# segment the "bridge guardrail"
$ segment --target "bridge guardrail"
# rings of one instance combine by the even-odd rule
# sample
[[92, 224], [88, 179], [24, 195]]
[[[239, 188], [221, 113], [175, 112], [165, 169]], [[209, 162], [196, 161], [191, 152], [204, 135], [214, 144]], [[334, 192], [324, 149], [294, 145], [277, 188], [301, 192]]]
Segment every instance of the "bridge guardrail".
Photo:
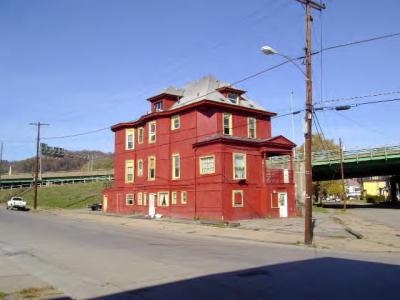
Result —
[[[376, 159], [386, 159], [394, 157], [400, 157], [400, 146], [387, 146], [383, 147], [379, 147], [366, 149], [348, 150], [343, 151], [343, 161], [362, 161]], [[340, 163], [340, 154], [339, 149], [334, 149], [336, 150], [313, 152], [312, 155], [312, 160], [313, 164]], [[277, 156], [269, 158], [273, 164], [277, 164], [286, 162], [289, 160], [287, 156]], [[294, 161], [304, 161], [304, 154], [300, 152], [297, 152], [294, 158]]]

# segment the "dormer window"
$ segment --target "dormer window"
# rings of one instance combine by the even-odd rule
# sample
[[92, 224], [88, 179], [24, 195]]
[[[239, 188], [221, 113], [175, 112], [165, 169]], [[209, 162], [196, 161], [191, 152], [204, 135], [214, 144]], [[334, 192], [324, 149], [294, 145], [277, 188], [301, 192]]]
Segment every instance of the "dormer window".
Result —
[[159, 102], [155, 102], [154, 105], [154, 109], [156, 112], [163, 111], [163, 102], [161, 101], [157, 101]]
[[235, 93], [228, 93], [227, 97], [231, 103], [235, 104], [239, 104], [239, 95]]

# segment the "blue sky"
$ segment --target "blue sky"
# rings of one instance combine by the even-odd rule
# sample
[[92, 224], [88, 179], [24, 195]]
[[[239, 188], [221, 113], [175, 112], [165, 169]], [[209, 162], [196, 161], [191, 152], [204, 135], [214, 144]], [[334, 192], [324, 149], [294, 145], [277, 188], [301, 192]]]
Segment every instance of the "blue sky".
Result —
[[[112, 152], [114, 145], [113, 133], [108, 129], [97, 131], [119, 122], [134, 120], [148, 111], [149, 107], [146, 99], [169, 85], [180, 87], [203, 76], [211, 74], [227, 82], [234, 82], [282, 62], [283, 58], [276, 56], [264, 56], [259, 49], [266, 43], [289, 57], [303, 56], [305, 41], [304, 7], [295, 0], [206, 0], [198, 1], [176, 0], [165, 1], [157, 0], [136, 1], [124, 0], [2, 0], [0, 4], [0, 104], [0, 141], [4, 144], [3, 160], [17, 160], [35, 156], [36, 128], [28, 123], [40, 121], [51, 125], [42, 127], [43, 142], [70, 150], [98, 150]], [[318, 105], [336, 105], [399, 98], [400, 36], [328, 51], [313, 57], [314, 103]], [[400, 32], [400, 0], [325, 0], [326, 8], [323, 12], [313, 11], [313, 50], [389, 34]], [[400, 111], [400, 100], [394, 102], [359, 106], [340, 112], [329, 110], [318, 112], [318, 120], [325, 136], [336, 141], [341, 137], [347, 149], [396, 144], [400, 144], [398, 115]], [[304, 109], [305, 81], [303, 75], [290, 63], [279, 68], [243, 82], [236, 86], [248, 91], [248, 96], [268, 110], [282, 114], [290, 113], [291, 93], [294, 110]], [[273, 135], [283, 134], [298, 144], [303, 144], [303, 114], [273, 119]], [[385, 93], [394, 93], [376, 97], [366, 97], [349, 102], [343, 101], [320, 103], [327, 100]], [[72, 137], [64, 137], [91, 131], [98, 132]]]

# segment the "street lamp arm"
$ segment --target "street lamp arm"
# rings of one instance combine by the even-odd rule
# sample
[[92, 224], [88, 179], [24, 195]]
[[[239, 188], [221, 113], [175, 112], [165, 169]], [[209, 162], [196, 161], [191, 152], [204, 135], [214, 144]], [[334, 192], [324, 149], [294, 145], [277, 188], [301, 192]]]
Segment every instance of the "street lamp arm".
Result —
[[294, 61], [297, 60], [297, 58], [293, 58], [283, 54], [278, 53], [276, 54], [286, 59], [294, 65], [304, 76], [306, 80], [310, 80], [309, 79], [306, 74], [305, 71]]
[[273, 48], [269, 46], [263, 46], [261, 49], [262, 52], [266, 55], [273, 55], [275, 54], [284, 58], [289, 62], [291, 62], [304, 76], [307, 81], [310, 80], [305, 72], [295, 61], [301, 58], [294, 58], [284, 54], [279, 53], [278, 51]]

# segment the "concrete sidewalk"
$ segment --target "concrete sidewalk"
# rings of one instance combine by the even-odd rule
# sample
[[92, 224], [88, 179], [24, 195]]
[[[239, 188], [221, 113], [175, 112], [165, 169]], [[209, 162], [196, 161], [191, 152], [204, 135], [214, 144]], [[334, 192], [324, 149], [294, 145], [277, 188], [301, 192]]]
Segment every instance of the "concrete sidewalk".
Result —
[[[83, 210], [59, 210], [49, 212], [62, 216], [88, 220], [96, 222], [106, 222], [119, 225], [138, 228], [145, 228], [149, 230], [162, 230], [207, 236], [213, 236], [229, 238], [250, 240], [291, 245], [304, 245], [304, 218], [274, 218], [243, 220], [233, 223], [236, 227], [227, 226], [221, 223], [210, 222], [206, 223], [198, 221], [166, 218], [156, 219], [145, 219], [139, 216], [107, 214]], [[328, 209], [326, 213], [314, 212], [313, 216], [315, 223], [313, 241], [313, 247], [324, 249], [370, 252], [389, 252], [400, 253], [400, 234], [396, 229], [380, 224], [375, 224], [352, 214], [350, 209], [345, 212], [341, 210]]]

